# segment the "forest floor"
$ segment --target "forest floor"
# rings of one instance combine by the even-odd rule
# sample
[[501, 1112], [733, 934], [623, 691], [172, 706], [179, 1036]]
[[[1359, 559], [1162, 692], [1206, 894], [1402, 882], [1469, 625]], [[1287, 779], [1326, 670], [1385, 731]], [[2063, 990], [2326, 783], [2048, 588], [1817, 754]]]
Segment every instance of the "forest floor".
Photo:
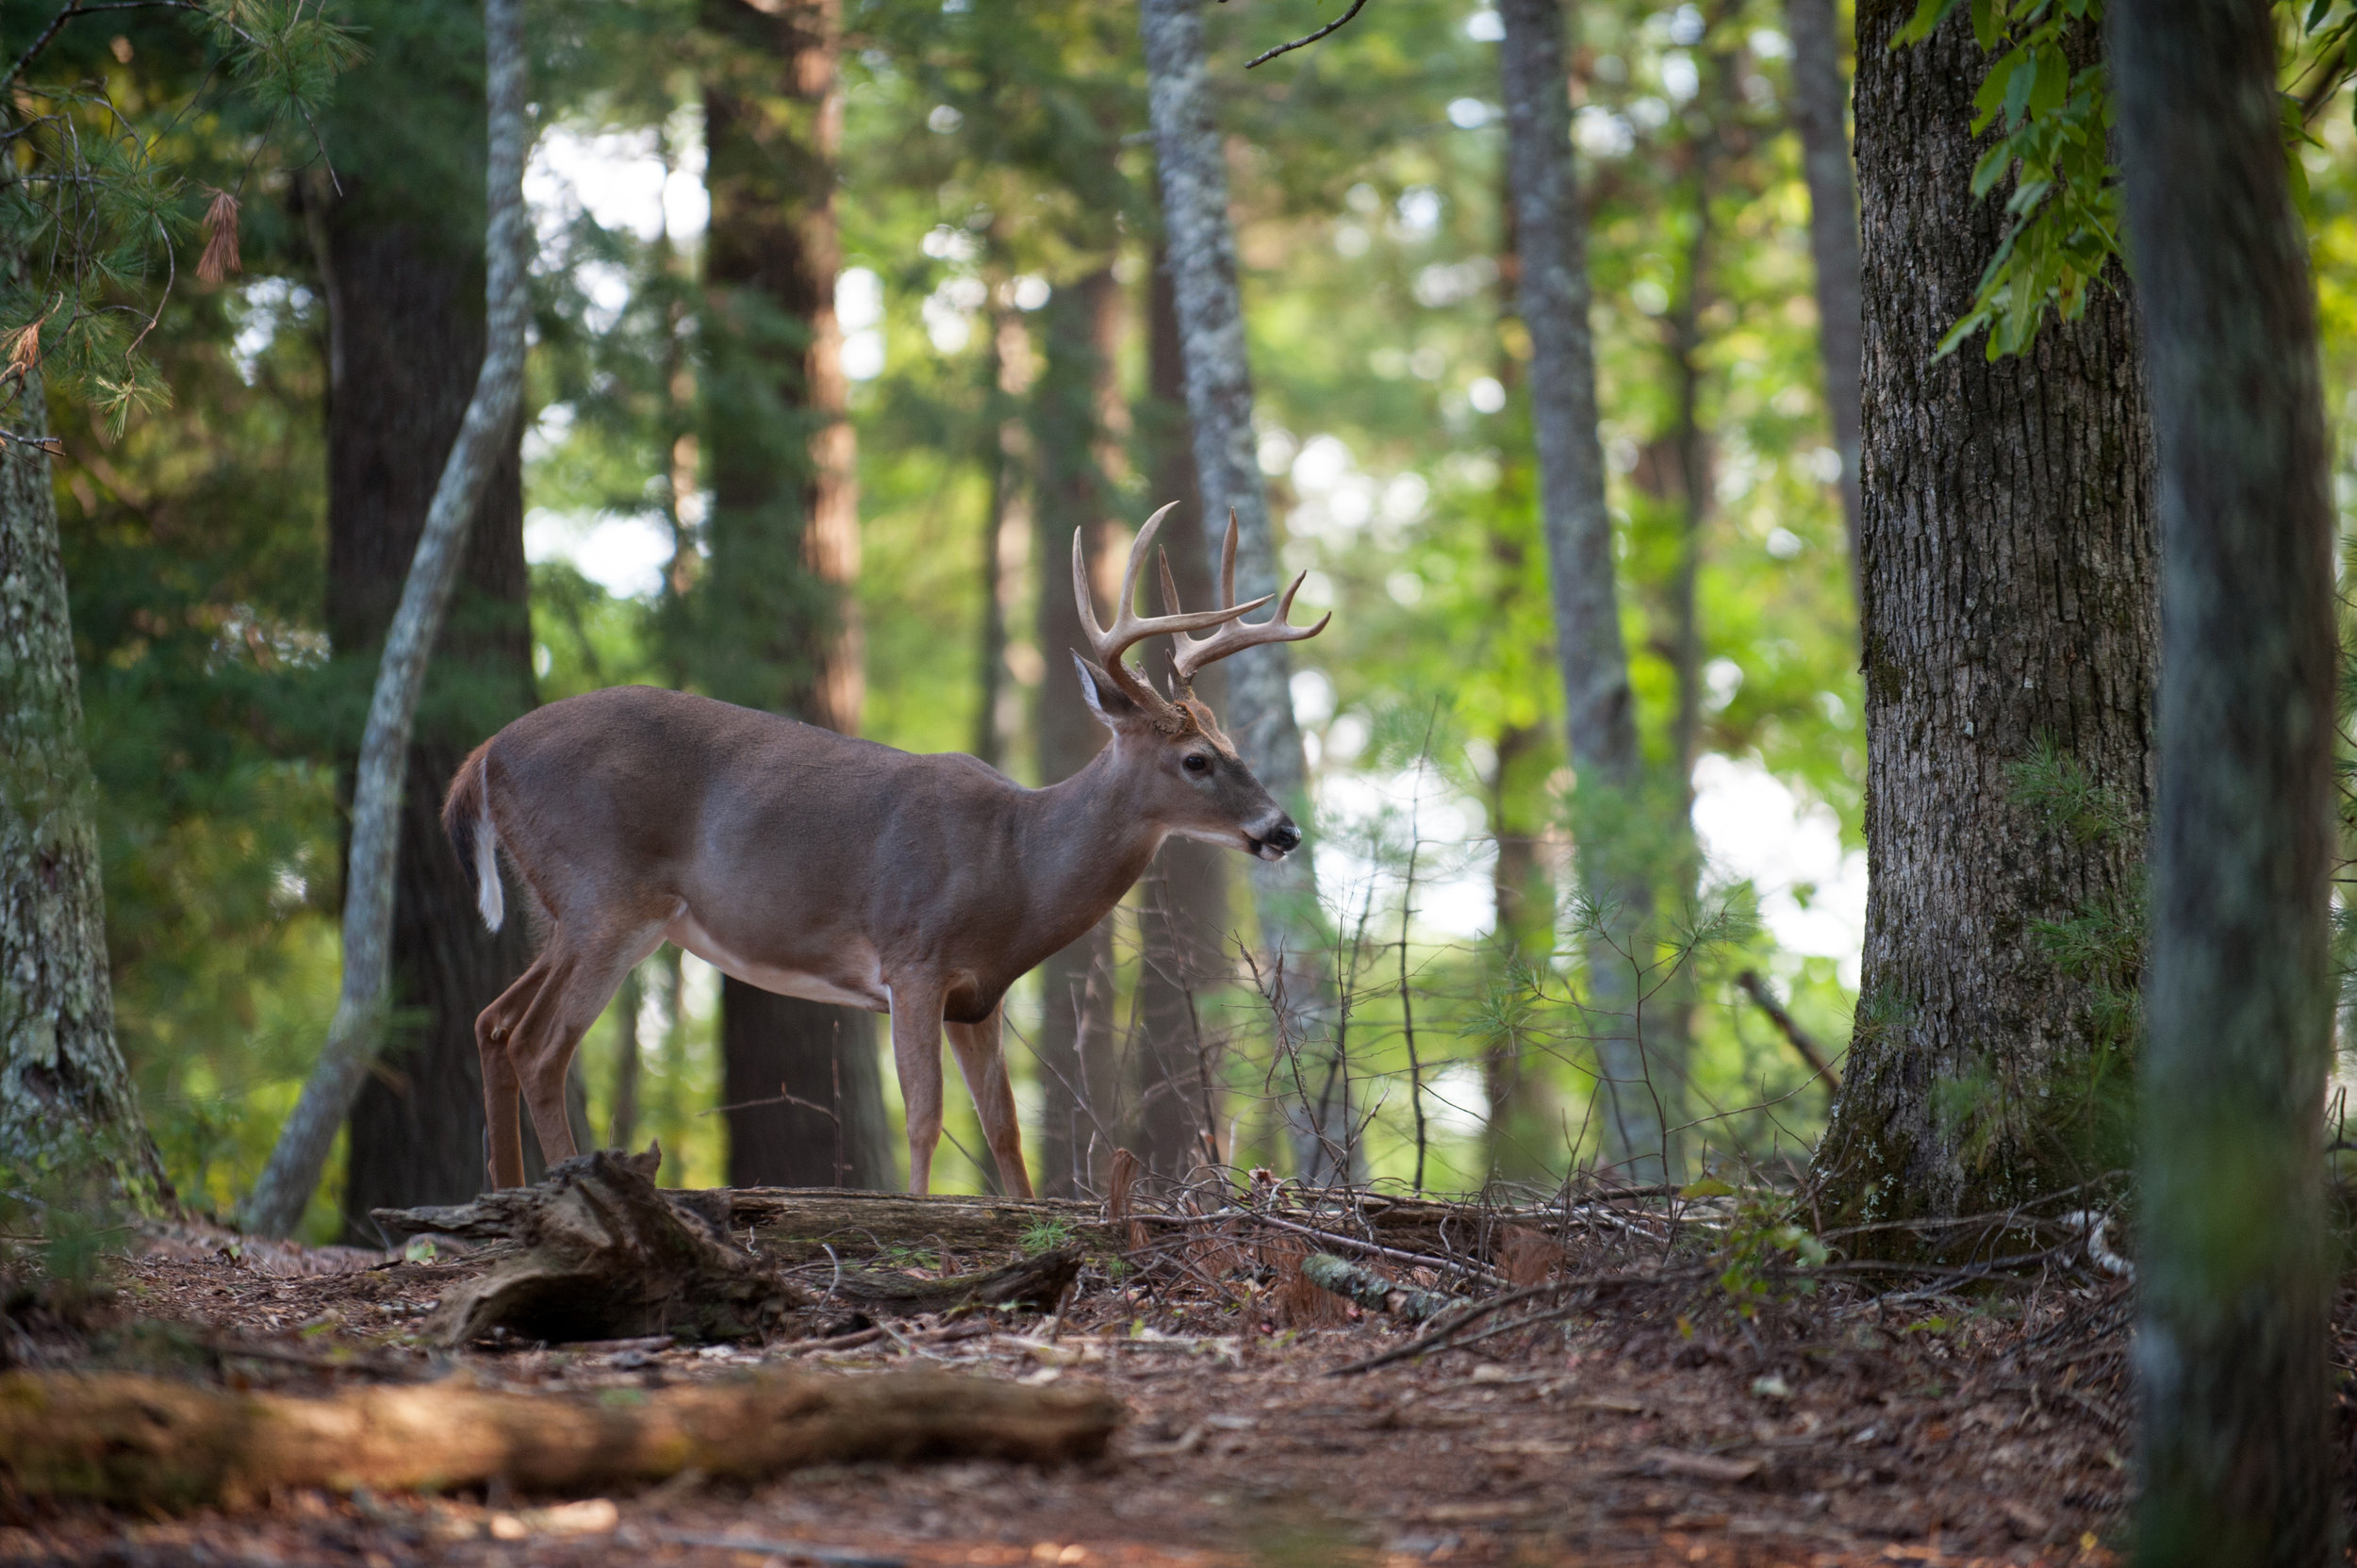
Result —
[[157, 1365], [219, 1385], [304, 1391], [462, 1373], [486, 1387], [540, 1391], [645, 1388], [734, 1377], [761, 1362], [860, 1371], [911, 1363], [995, 1378], [1081, 1381], [1117, 1395], [1129, 1415], [1101, 1461], [1047, 1471], [996, 1462], [822, 1466], [750, 1486], [683, 1476], [643, 1491], [600, 1497], [278, 1495], [262, 1507], [170, 1516], [0, 1498], [0, 1561], [63, 1564], [338, 1563], [388, 1565], [834, 1564], [1693, 1564], [1816, 1568], [1870, 1563], [2100, 1565], [2115, 1561], [2130, 1482], [2124, 1388], [2129, 1285], [2083, 1269], [1979, 1298], [1821, 1294], [1740, 1312], [1700, 1294], [1608, 1293], [1568, 1320], [1348, 1376], [1335, 1369], [1406, 1342], [1413, 1331], [1264, 1266], [1222, 1282], [1198, 1266], [1150, 1287], [1089, 1270], [1057, 1319], [914, 1320], [858, 1348], [428, 1348], [416, 1321], [475, 1263], [253, 1243], [199, 1226], [174, 1226], [116, 1266], [110, 1303], [75, 1341], [37, 1352], [33, 1364]]

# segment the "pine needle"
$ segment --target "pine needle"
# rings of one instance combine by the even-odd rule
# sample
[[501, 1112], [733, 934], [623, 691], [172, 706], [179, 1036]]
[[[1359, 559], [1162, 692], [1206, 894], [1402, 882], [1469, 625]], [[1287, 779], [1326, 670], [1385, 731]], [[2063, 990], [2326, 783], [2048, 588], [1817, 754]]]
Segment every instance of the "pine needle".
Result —
[[239, 227], [239, 204], [232, 193], [224, 190], [216, 190], [204, 221], [206, 241], [197, 269], [199, 279], [209, 285], [217, 285], [228, 274], [241, 270]]

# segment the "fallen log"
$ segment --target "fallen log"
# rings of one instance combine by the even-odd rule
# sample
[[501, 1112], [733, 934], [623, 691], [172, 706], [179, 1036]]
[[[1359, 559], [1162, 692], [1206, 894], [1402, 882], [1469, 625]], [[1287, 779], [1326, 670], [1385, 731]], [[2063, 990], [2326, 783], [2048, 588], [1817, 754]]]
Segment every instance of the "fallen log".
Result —
[[1323, 1252], [1304, 1257], [1299, 1265], [1301, 1276], [1319, 1288], [1351, 1301], [1365, 1310], [1384, 1312], [1410, 1323], [1423, 1323], [1452, 1308], [1466, 1305], [1461, 1298], [1400, 1284], [1372, 1270]]
[[676, 1386], [628, 1397], [484, 1391], [460, 1377], [422, 1385], [354, 1387], [326, 1397], [224, 1391], [129, 1374], [22, 1373], [0, 1375], [0, 1494], [171, 1509], [255, 1501], [281, 1488], [430, 1492], [499, 1480], [524, 1494], [566, 1494], [655, 1481], [687, 1471], [746, 1480], [818, 1463], [986, 1458], [1050, 1464], [1099, 1456], [1125, 1413], [1119, 1401], [1100, 1390], [1065, 1386], [1030, 1387], [946, 1373], [886, 1373], [857, 1377], [770, 1371], [744, 1380]]
[[857, 1309], [865, 1313], [902, 1316], [991, 1306], [1021, 1308], [1043, 1312], [1054, 1311], [1077, 1279], [1084, 1255], [1079, 1247], [1063, 1247], [982, 1273], [959, 1274], [925, 1280], [904, 1274], [843, 1267], [819, 1299]]
[[991, 1258], [1072, 1246], [1101, 1253], [1125, 1248], [1124, 1228], [1107, 1224], [1101, 1204], [1071, 1200], [895, 1194], [846, 1189], [747, 1188], [712, 1190], [689, 1195], [701, 1202], [725, 1204], [730, 1230], [738, 1235], [749, 1233], [763, 1255], [791, 1265], [825, 1263], [832, 1257], [895, 1255], [936, 1265], [948, 1259]]

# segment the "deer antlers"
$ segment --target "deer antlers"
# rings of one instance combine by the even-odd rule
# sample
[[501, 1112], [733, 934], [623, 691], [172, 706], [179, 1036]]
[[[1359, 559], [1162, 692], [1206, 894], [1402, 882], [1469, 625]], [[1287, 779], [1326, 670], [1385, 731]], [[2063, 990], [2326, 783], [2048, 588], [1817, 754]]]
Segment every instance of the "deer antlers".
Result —
[[[1220, 642], [1220, 635], [1197, 643], [1182, 634], [1220, 625], [1269, 602], [1274, 595], [1227, 608], [1195, 612], [1176, 612], [1175, 595], [1170, 600], [1175, 613], [1143, 619], [1134, 613], [1137, 580], [1159, 525], [1178, 503], [1172, 503], [1156, 511], [1143, 527], [1130, 550], [1112, 628], [1099, 627], [1096, 618], [1080, 533], [1076, 529], [1073, 540], [1073, 579], [1080, 615], [1094, 657], [1120, 689], [1148, 714], [1159, 728], [1175, 731], [1188, 719], [1124, 662], [1127, 651], [1149, 636], [1169, 634], [1185, 645], [1207, 648]], [[1232, 599], [1234, 524], [1231, 519], [1227, 553], [1227, 599]]]
[[[1252, 646], [1306, 639], [1321, 633], [1332, 619], [1330, 611], [1312, 626], [1299, 627], [1287, 624], [1291, 606], [1307, 575], [1305, 570], [1284, 589], [1274, 616], [1267, 621], [1249, 624], [1231, 619], [1210, 637], [1197, 638], [1175, 635], [1174, 670], [1180, 693], [1190, 692], [1194, 675], [1208, 664]], [[1222, 549], [1220, 598], [1223, 604], [1233, 604], [1238, 527], [1233, 507]], [[1165, 605], [1175, 612], [1180, 603], [1165, 554], [1161, 563], [1162, 589]], [[1243, 606], [1216, 613], [1237, 617], [1269, 602], [1269, 595]]]

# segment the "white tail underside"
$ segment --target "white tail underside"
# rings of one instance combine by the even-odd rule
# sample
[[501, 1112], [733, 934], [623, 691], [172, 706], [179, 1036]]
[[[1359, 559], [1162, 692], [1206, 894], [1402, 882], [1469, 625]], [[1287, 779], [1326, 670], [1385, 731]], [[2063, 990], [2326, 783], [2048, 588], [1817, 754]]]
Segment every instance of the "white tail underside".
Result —
[[503, 889], [498, 867], [496, 832], [486, 814], [475, 823], [474, 851], [479, 910], [488, 929], [496, 933], [502, 929], [504, 916]]

